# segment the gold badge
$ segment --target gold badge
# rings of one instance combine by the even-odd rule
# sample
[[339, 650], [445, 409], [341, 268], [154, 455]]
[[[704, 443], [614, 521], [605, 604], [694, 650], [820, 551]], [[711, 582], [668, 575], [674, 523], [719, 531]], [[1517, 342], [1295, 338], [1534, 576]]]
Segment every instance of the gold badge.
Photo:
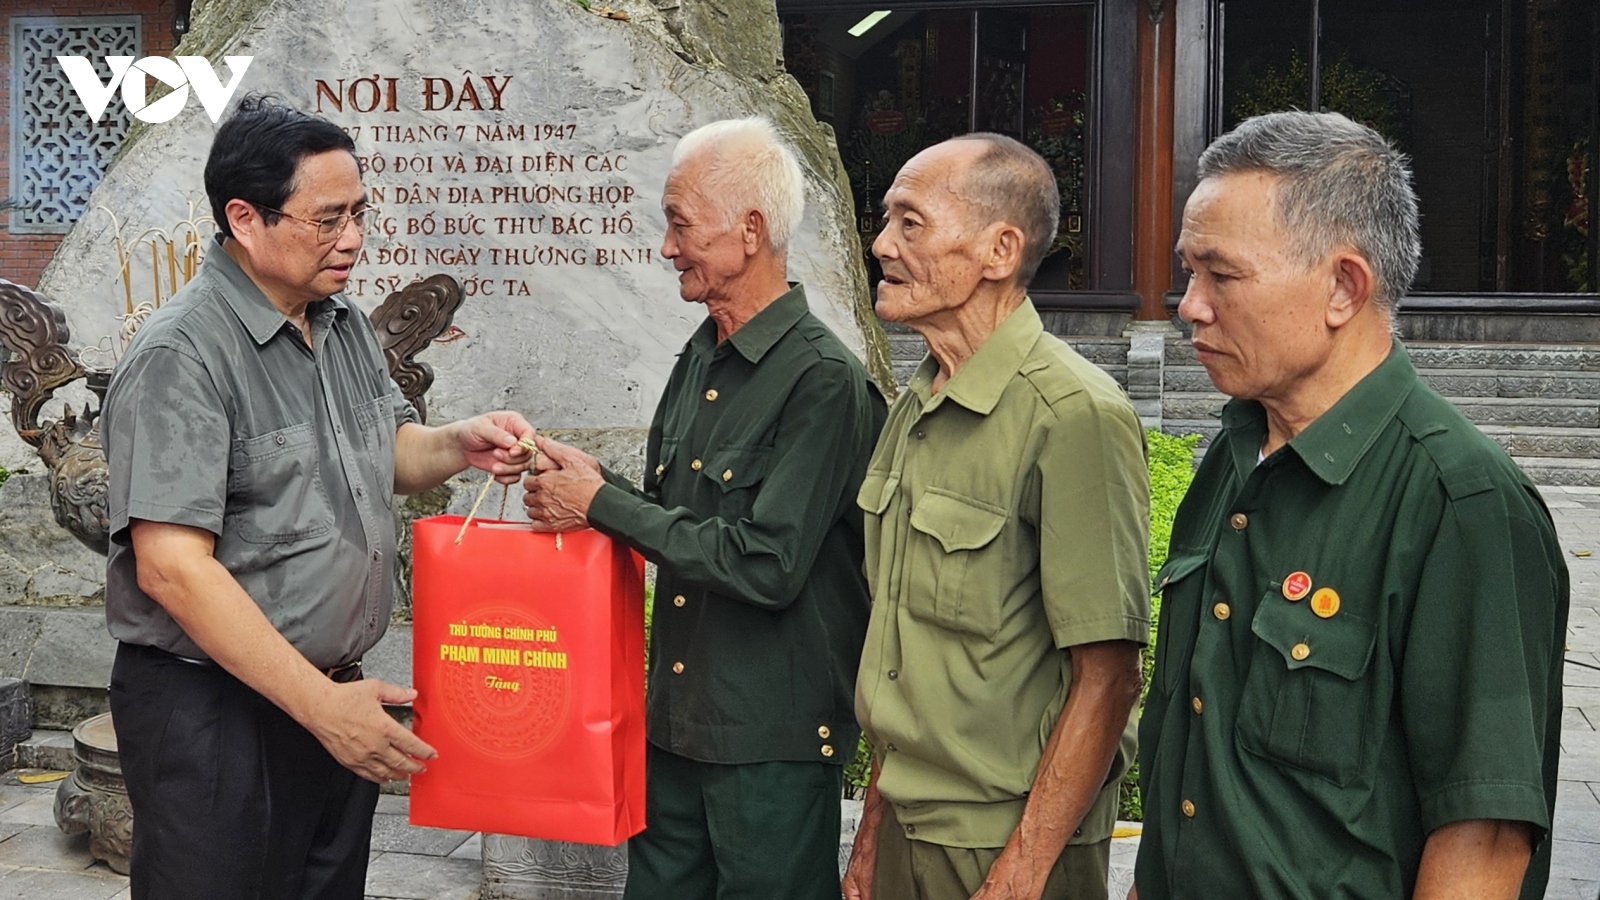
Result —
[[1317, 591], [1313, 596], [1311, 602], [1311, 609], [1317, 616], [1325, 619], [1330, 618], [1339, 611], [1341, 603], [1339, 595], [1334, 589], [1325, 587]]
[[1281, 588], [1283, 596], [1290, 601], [1298, 601], [1303, 599], [1310, 591], [1312, 583], [1310, 576], [1305, 571], [1294, 571], [1284, 581]]

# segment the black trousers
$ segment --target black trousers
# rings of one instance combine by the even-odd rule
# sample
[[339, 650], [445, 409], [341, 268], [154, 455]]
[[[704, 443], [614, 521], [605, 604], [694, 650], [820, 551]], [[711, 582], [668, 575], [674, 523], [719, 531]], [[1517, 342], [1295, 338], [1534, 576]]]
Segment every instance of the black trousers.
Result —
[[355, 900], [363, 898], [377, 788], [338, 764], [309, 732], [256, 692], [219, 667], [192, 663], [150, 647], [120, 644], [113, 667], [110, 696], [120, 760], [134, 814], [130, 891], [134, 900]]

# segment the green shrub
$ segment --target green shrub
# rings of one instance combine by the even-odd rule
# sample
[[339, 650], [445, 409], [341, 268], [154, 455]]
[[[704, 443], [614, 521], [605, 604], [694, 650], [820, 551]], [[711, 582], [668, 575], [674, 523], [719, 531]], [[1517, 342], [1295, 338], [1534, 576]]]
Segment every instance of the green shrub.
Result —
[[[1149, 569], [1152, 581], [1166, 560], [1175, 514], [1193, 478], [1193, 455], [1200, 439], [1199, 434], [1176, 437], [1152, 430], [1147, 433], [1151, 487], [1151, 531], [1149, 551]], [[1138, 783], [1139, 769], [1136, 761], [1123, 780], [1119, 813], [1119, 818], [1142, 822], [1142, 806]], [[1161, 597], [1157, 596], [1151, 598], [1150, 640], [1143, 653], [1143, 670], [1145, 691], [1150, 683], [1155, 659], [1155, 648]], [[1142, 690], [1140, 708], [1144, 704]]]
[[3, 467], [0, 467], [0, 485], [3, 485], [9, 477], [11, 473]]

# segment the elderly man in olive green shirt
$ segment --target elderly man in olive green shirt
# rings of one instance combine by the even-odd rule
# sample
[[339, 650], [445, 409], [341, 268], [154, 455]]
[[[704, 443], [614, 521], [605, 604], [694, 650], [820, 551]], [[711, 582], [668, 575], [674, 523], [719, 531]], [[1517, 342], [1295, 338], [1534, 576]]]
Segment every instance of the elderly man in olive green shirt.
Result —
[[713, 122], [680, 140], [662, 198], [668, 228], [662, 250], [678, 269], [681, 299], [706, 305], [707, 316], [678, 357], [650, 428], [643, 490], [574, 449], [550, 440], [525, 502], [538, 527], [563, 530], [588, 524], [631, 545], [658, 564], [647, 700], [648, 771], [645, 831], [630, 841], [626, 900], [836, 900], [843, 764], [852, 758], [860, 736], [851, 705], [870, 600], [862, 571], [861, 514], [854, 502], [885, 408], [859, 360], [808, 309], [804, 290], [785, 281], [786, 246], [802, 220], [804, 179], [797, 161], [765, 119]]
[[1104, 898], [1118, 783], [1131, 758], [1130, 713], [1140, 689], [1140, 646], [1148, 640], [1148, 479], [1139, 417], [1114, 381], [1044, 330], [1025, 289], [1055, 237], [1060, 203], [1051, 171], [1035, 153], [1010, 138], [978, 133], [930, 147], [906, 164], [885, 196], [886, 226], [872, 247], [883, 268], [876, 309], [884, 319], [906, 323], [923, 335], [931, 350], [892, 409], [859, 494], [866, 521], [867, 570], [875, 601], [857, 688], [857, 712], [875, 748], [873, 779], [843, 887], [848, 900]]
[[1136, 870], [1136, 895], [1144, 900], [1175, 898], [1542, 898], [1548, 873], [1548, 834], [1555, 800], [1568, 577], [1549, 515], [1536, 490], [1503, 452], [1422, 381], [1392, 331], [1393, 311], [1419, 265], [1418, 210], [1404, 158], [1374, 131], [1336, 114], [1281, 113], [1250, 119], [1212, 145], [1199, 161], [1200, 182], [1187, 203], [1177, 252], [1192, 275], [1178, 312], [1193, 326], [1193, 345], [1216, 386], [1235, 398], [1178, 513], [1160, 583], [1164, 590], [1157, 663], [1140, 732], [1145, 827]]

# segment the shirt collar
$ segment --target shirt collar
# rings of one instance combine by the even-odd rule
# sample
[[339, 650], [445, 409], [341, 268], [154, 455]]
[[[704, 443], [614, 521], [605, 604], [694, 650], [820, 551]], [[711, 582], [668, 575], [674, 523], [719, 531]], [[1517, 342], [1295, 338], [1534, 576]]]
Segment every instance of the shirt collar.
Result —
[[[1354, 386], [1327, 411], [1289, 441], [1288, 445], [1314, 474], [1329, 485], [1342, 485], [1394, 417], [1417, 382], [1416, 372], [1403, 345], [1395, 339], [1389, 354], [1383, 362]], [[1238, 449], [1241, 454], [1247, 450], [1253, 462], [1265, 433], [1265, 414], [1258, 402], [1236, 400], [1229, 403], [1223, 414], [1223, 425], [1231, 430], [1238, 429], [1247, 439]], [[1253, 433], [1259, 438], [1252, 444], [1247, 438]]]
[[932, 396], [931, 384], [938, 371], [938, 362], [929, 354], [919, 366], [908, 386], [929, 410], [945, 397], [980, 415], [988, 415], [997, 406], [1004, 391], [1043, 333], [1042, 322], [1029, 297], [1022, 301], [944, 386], [937, 396]]
[[791, 282], [789, 290], [765, 307], [730, 336], [728, 340], [751, 364], [758, 364], [764, 356], [809, 310], [803, 286]]
[[[224, 283], [228, 289], [222, 292], [223, 299], [234, 312], [259, 347], [271, 339], [290, 321], [266, 296], [259, 287], [228, 253], [224, 247], [222, 235], [217, 235], [202, 264], [201, 272]], [[337, 294], [309, 304], [307, 310], [308, 318], [319, 321], [328, 316], [343, 316], [349, 313], [349, 304], [342, 294]]]

